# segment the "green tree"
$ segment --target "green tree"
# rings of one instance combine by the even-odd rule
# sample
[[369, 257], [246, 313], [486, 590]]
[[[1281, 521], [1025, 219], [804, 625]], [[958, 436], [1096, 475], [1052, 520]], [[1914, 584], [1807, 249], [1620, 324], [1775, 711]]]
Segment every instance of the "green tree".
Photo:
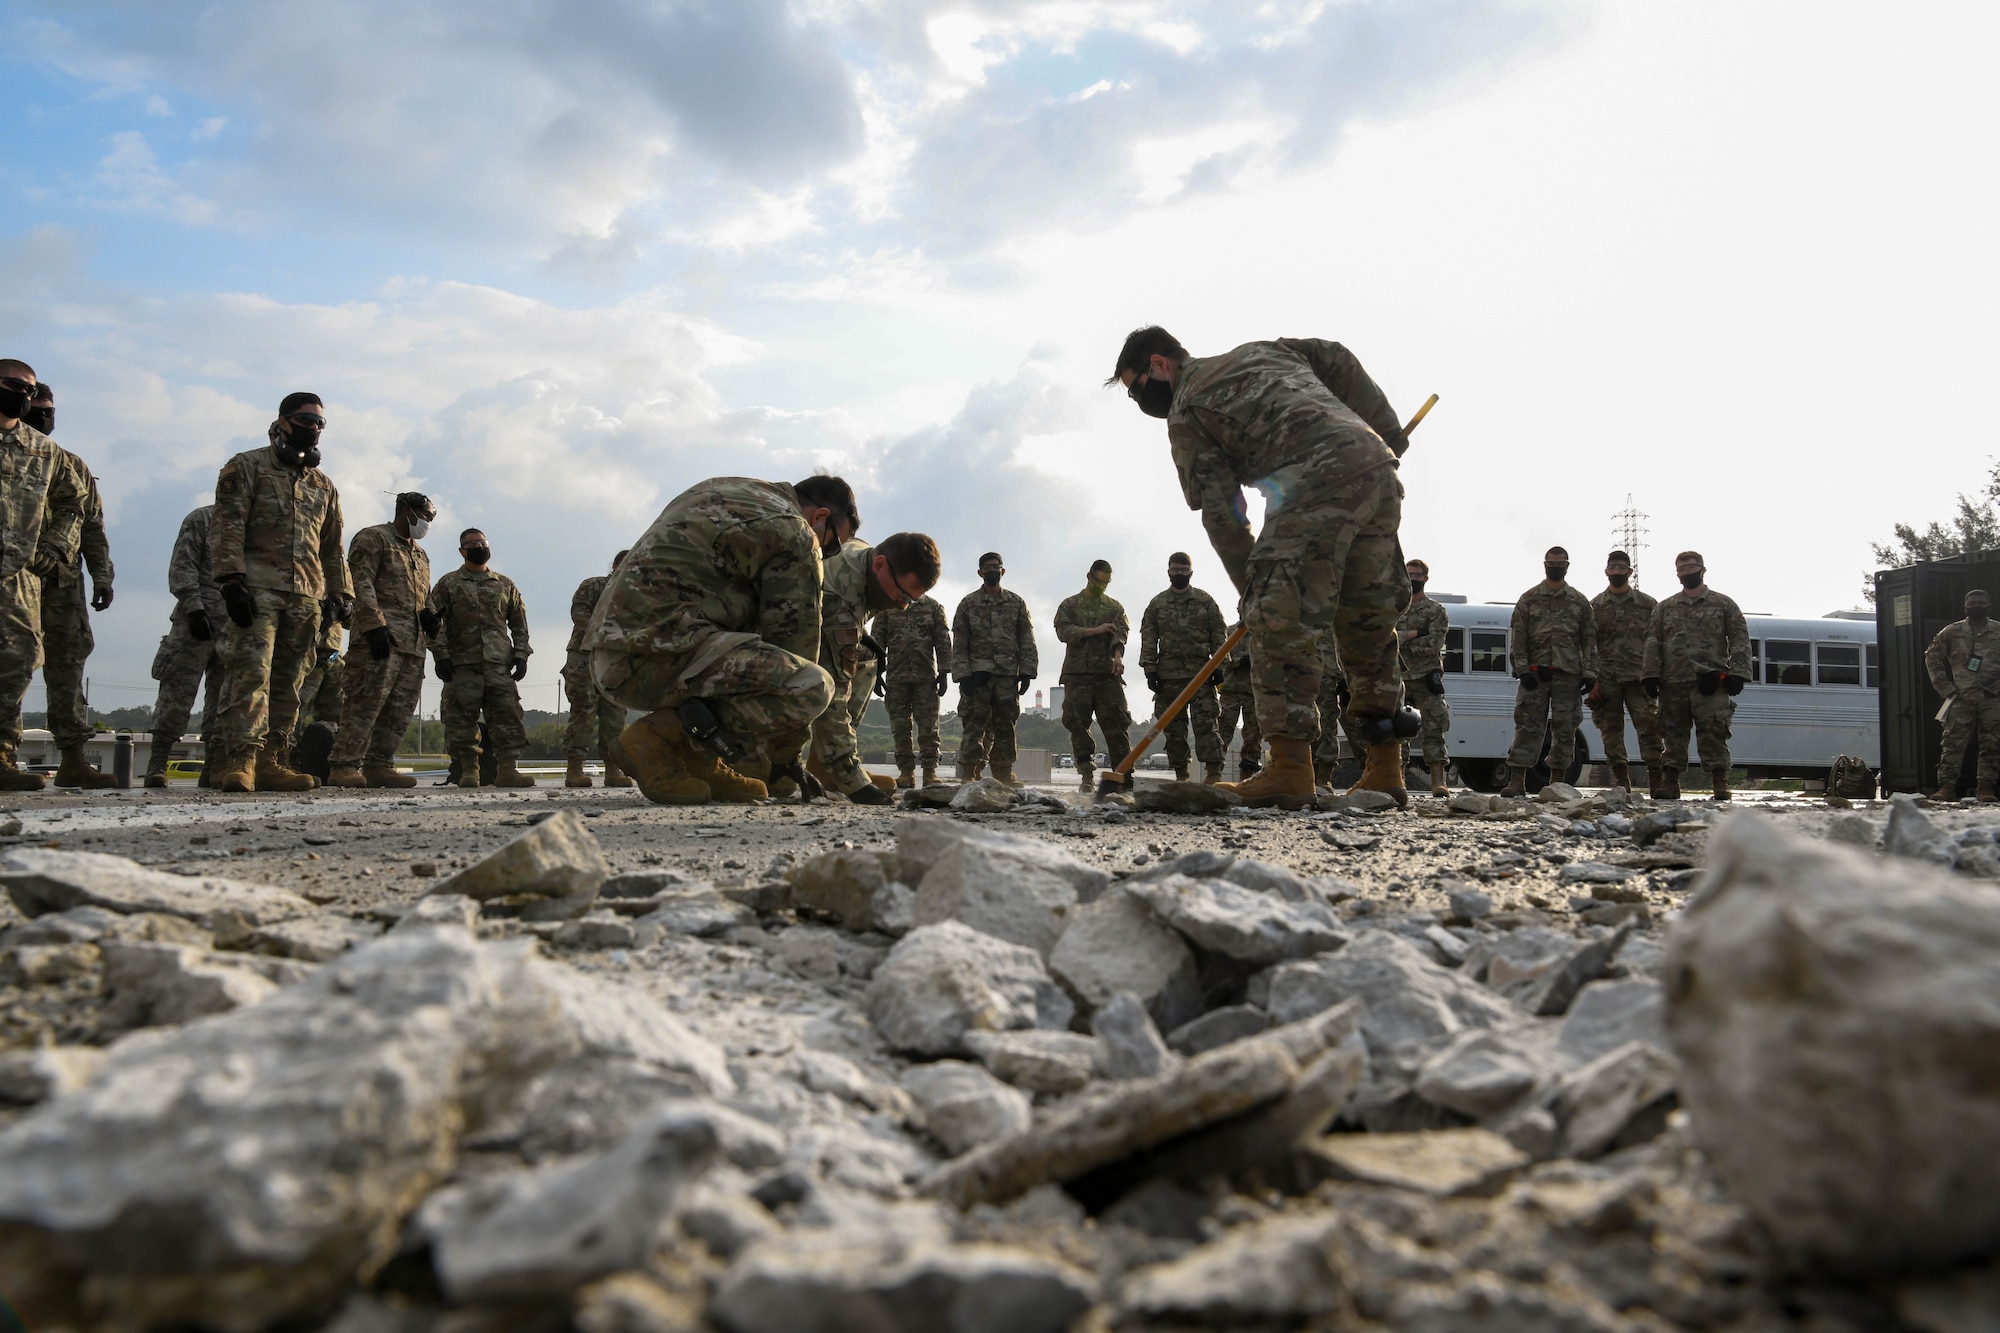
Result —
[[[1957, 498], [1957, 512], [1946, 522], [1933, 521], [1922, 529], [1900, 522], [1893, 526], [1894, 542], [1870, 544], [1878, 568], [1886, 570], [2000, 547], [2000, 463], [1990, 471], [1983, 492], [1974, 497], [1961, 493]], [[1874, 598], [1872, 572], [1864, 577], [1864, 593], [1870, 602]]]

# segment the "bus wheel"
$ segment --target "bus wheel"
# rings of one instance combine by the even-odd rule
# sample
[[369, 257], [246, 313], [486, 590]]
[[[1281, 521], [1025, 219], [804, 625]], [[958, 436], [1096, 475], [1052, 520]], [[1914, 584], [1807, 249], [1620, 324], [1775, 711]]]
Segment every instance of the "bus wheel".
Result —
[[1462, 759], [1457, 762], [1461, 777], [1466, 785], [1475, 791], [1486, 793], [1497, 793], [1504, 786], [1506, 775], [1506, 765], [1504, 760], [1486, 760]]

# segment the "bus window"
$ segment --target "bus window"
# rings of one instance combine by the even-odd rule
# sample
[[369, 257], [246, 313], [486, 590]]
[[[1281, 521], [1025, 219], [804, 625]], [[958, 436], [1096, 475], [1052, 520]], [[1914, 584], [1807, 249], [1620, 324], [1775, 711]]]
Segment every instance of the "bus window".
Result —
[[1799, 641], [1766, 641], [1765, 646], [1765, 667], [1764, 684], [1807, 685], [1811, 684], [1811, 643]]
[[1865, 684], [1868, 689], [1879, 689], [1879, 664], [1877, 644], [1871, 643], [1865, 646]]
[[1762, 680], [1762, 641], [1757, 639], [1751, 639], [1749, 645], [1751, 666], [1749, 676], [1751, 682], [1755, 683]]
[[1442, 669], [1449, 673], [1461, 673], [1465, 672], [1464, 659], [1464, 632], [1462, 628], [1455, 627], [1448, 630]]
[[1505, 674], [1507, 670], [1507, 631], [1473, 629], [1470, 634], [1471, 668], [1472, 672], [1491, 672]]
[[1859, 645], [1839, 645], [1822, 643], [1817, 645], [1817, 678], [1820, 685], [1844, 685], [1858, 686], [1862, 683], [1861, 650]]

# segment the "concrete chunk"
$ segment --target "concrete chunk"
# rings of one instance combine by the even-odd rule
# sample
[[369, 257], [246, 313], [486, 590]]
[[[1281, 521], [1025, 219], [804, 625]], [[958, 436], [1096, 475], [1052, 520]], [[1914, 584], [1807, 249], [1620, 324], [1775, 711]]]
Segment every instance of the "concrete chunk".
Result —
[[588, 910], [611, 871], [597, 840], [574, 809], [565, 806], [473, 865], [439, 881], [426, 895], [460, 894], [485, 904], [513, 898], [540, 900], [521, 907], [520, 916], [527, 920], [564, 920]]

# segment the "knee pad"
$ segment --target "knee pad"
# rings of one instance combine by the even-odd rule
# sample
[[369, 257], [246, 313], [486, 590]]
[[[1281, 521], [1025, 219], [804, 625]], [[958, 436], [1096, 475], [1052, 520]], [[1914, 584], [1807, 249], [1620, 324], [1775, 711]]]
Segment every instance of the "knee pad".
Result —
[[1422, 727], [1421, 715], [1413, 708], [1404, 706], [1389, 714], [1357, 715], [1354, 720], [1357, 733], [1366, 744], [1390, 743], [1411, 738], [1420, 734]]

